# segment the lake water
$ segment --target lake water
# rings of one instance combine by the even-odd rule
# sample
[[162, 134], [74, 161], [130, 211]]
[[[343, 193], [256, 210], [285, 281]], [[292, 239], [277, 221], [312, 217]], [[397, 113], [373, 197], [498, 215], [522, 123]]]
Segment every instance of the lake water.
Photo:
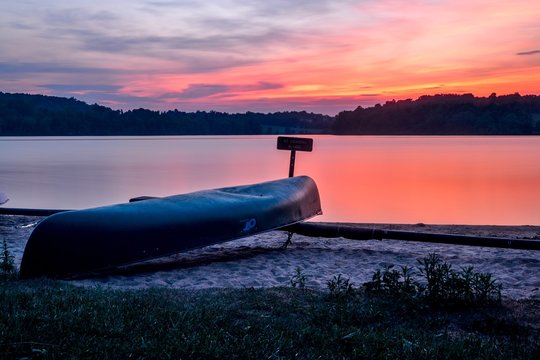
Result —
[[[297, 152], [295, 175], [310, 175], [319, 186], [324, 215], [317, 217], [317, 221], [465, 224], [540, 225], [540, 137], [434, 137], [312, 136], [314, 140], [313, 152]], [[11, 199], [4, 206], [26, 208], [56, 208], [79, 209], [123, 202], [132, 197], [144, 195], [165, 196], [212, 188], [245, 184], [277, 179], [288, 175], [289, 152], [276, 150], [276, 136], [199, 136], [195, 137], [92, 137], [28, 138], [20, 137], [0, 138], [0, 190]]]

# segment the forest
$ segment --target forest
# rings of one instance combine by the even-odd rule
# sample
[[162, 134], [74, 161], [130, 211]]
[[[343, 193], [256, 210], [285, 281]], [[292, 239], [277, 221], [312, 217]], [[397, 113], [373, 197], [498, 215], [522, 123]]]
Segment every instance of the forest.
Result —
[[476, 97], [471, 94], [457, 95], [447, 94], [445, 95], [423, 96], [414, 101], [410, 99], [397, 101], [390, 101], [382, 105], [366, 108], [359, 107], [353, 111], [343, 111], [337, 115], [333, 124], [332, 132], [336, 134], [377, 135], [540, 135], [540, 96], [532, 95], [522, 96], [517, 94], [498, 96], [494, 93], [488, 97]]
[[185, 112], [177, 110], [161, 112], [141, 108], [127, 111], [115, 110], [96, 104], [90, 105], [76, 99], [39, 95], [0, 93], [0, 136], [35, 136], [142, 135], [221, 135], [301, 133], [328, 133], [333, 123], [333, 118], [325, 115], [302, 112], [279, 112], [267, 114], [250, 112], [239, 114], [234, 114], [212, 111]]
[[240, 135], [263, 134], [326, 134], [349, 135], [540, 135], [540, 96], [515, 94], [498, 96], [494, 93], [488, 97], [476, 97], [471, 94], [458, 95], [450, 94], [423, 96], [415, 100], [395, 100], [365, 108], [360, 106], [352, 111], [342, 111], [334, 117], [302, 111], [287, 111], [271, 113], [260, 113], [250, 112], [233, 114], [213, 111], [184, 112], [179, 110], [155, 111], [141, 108], [127, 111], [116, 110], [96, 104], [91, 105], [76, 99], [39, 95], [0, 93], [0, 136], [59, 136], [120, 135]]

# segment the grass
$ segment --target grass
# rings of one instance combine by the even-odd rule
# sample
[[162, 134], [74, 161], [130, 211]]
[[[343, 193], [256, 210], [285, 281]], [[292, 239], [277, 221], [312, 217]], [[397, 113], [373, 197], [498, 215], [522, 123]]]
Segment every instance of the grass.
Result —
[[390, 358], [411, 359], [536, 359], [540, 351], [540, 301], [509, 301], [505, 304], [501, 303], [500, 286], [489, 274], [478, 273], [472, 268], [464, 268], [457, 272], [436, 253], [419, 260], [418, 272], [406, 267], [396, 270], [389, 266], [374, 273], [371, 281], [358, 288], [340, 274], [327, 282], [328, 292], [305, 288], [307, 279], [301, 268], [296, 268], [290, 282], [291, 287], [264, 289], [231, 289], [190, 291], [160, 288], [145, 290], [118, 290], [76, 287], [64, 282], [45, 280], [22, 281], [17, 279], [12, 259], [4, 240], [0, 266], [3, 275], [0, 279], [0, 359], [115, 359], [119, 358], [134, 359], [192, 358], [211, 359], [386, 359]]
[[14, 264], [14, 259], [9, 250], [6, 237], [2, 239], [2, 250], [0, 256], [0, 281], [11, 280], [17, 278], [17, 272], [16, 268]]
[[45, 280], [23, 281], [5, 281], [0, 284], [0, 359], [64, 359], [68, 358], [103, 359], [161, 359], [165, 358], [250, 359], [389, 359], [532, 359], [540, 353], [539, 322], [539, 301], [523, 301], [457, 309], [432, 308], [420, 300], [405, 302], [396, 301], [394, 297], [369, 295], [361, 291], [352, 291], [346, 279], [337, 276], [332, 283], [334, 292], [318, 291], [306, 288], [236, 289], [188, 291], [175, 289], [119, 290], [74, 287], [63, 282]]

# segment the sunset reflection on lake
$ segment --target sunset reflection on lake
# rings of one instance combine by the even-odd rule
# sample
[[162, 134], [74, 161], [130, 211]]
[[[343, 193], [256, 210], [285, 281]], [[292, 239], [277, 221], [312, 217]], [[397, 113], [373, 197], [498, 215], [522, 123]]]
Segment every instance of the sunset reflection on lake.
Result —
[[[313, 152], [297, 152], [295, 175], [310, 175], [318, 183], [324, 214], [314, 221], [467, 224], [540, 224], [540, 137], [434, 137], [310, 136], [314, 139]], [[266, 181], [288, 176], [289, 152], [276, 149], [276, 136], [228, 136], [218, 137], [202, 136], [198, 137], [98, 138], [12, 138], [0, 140], [0, 190], [9, 196], [9, 207], [42, 208], [84, 208], [128, 201], [131, 197], [144, 195], [163, 196], [214, 188]]]

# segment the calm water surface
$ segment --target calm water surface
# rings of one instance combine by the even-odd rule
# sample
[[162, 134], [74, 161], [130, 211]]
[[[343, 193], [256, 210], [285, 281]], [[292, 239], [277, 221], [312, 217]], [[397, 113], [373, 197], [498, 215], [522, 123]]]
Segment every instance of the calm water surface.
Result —
[[[540, 225], [540, 137], [426, 137], [314, 136], [314, 152], [297, 154], [296, 173], [312, 176], [319, 186], [324, 214], [317, 221], [489, 224], [521, 224]], [[132, 197], [144, 195], [164, 196], [212, 188], [266, 181], [288, 176], [289, 152], [276, 150], [276, 136], [224, 137], [201, 136], [197, 137], [39, 138], [0, 138], [0, 188], [11, 200], [3, 206], [29, 208], [84, 208], [124, 202]]]

